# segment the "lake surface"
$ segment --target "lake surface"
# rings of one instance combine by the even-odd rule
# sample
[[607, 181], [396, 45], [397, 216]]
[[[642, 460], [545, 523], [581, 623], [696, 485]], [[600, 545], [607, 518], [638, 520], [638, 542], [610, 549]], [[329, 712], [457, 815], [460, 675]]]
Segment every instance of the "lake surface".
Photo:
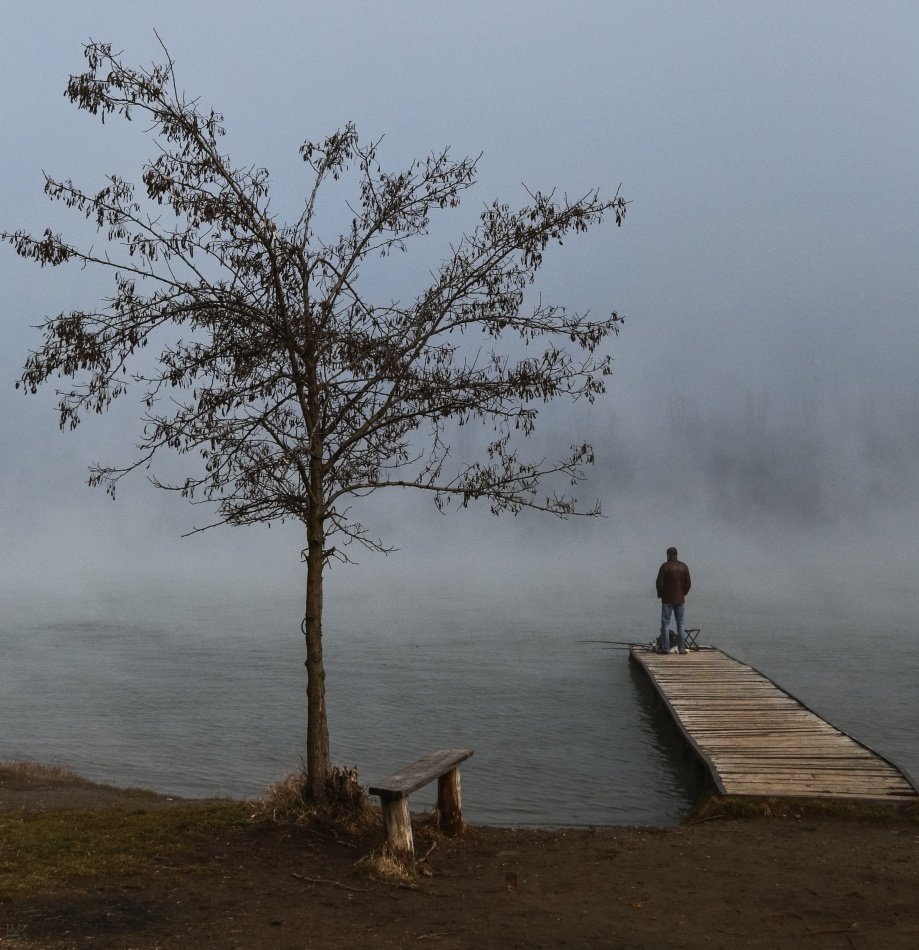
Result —
[[[423, 753], [446, 747], [472, 747], [476, 754], [462, 769], [464, 813], [473, 822], [529, 825], [674, 824], [689, 809], [696, 791], [695, 772], [647, 682], [628, 662], [627, 649], [595, 640], [649, 642], [655, 633], [658, 606], [653, 599], [586, 590], [470, 602], [460, 590], [396, 605], [368, 594], [326, 597], [327, 688], [333, 758], [340, 765], [355, 765], [365, 785]], [[255, 796], [299, 766], [305, 731], [303, 647], [296, 601], [208, 604], [204, 598], [176, 601], [137, 595], [54, 617], [20, 613], [0, 626], [0, 759], [25, 758], [69, 766], [87, 778], [185, 796]], [[689, 625], [703, 627], [702, 642], [721, 648], [765, 673], [819, 713], [917, 776], [919, 766], [919, 641], [895, 603], [869, 615], [831, 609], [833, 604], [767, 604], [742, 610], [696, 597], [686, 610]], [[432, 805], [434, 788], [413, 797], [413, 808]]]

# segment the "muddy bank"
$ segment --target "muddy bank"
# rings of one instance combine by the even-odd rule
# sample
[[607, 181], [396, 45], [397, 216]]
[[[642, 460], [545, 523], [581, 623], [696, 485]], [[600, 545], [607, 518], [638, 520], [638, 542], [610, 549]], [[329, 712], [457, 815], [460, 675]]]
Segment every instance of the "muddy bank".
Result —
[[[493, 948], [622, 947], [919, 947], [919, 823], [914, 816], [856, 817], [774, 809], [771, 817], [713, 817], [675, 829], [623, 828], [544, 830], [473, 827], [459, 840], [439, 837], [421, 821], [416, 831], [417, 853], [426, 856], [416, 882], [409, 887], [373, 880], [357, 864], [383, 842], [381, 828], [330, 836], [302, 826], [269, 825], [248, 820], [248, 809], [239, 804], [237, 820], [214, 819], [196, 830], [194, 816], [209, 806], [174, 802], [150, 794], [89, 785], [72, 776], [27, 778], [0, 771], [0, 804], [7, 832], [0, 848], [6, 883], [0, 897], [0, 946], [27, 948], [324, 948], [381, 947]], [[152, 846], [141, 871], [124, 874], [84, 874], [25, 893], [14, 886], [15, 831], [25, 821], [64, 815], [69, 826], [88, 825], [90, 814], [112, 829], [171, 805], [183, 809], [182, 841]]]

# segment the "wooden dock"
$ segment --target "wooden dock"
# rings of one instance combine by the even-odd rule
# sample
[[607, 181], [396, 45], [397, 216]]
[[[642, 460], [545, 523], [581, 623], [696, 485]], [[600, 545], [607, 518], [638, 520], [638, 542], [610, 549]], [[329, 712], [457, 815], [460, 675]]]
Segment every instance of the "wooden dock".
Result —
[[635, 645], [629, 656], [644, 669], [684, 735], [708, 769], [715, 786], [722, 795], [739, 796], [857, 799], [906, 803], [919, 797], [915, 783], [892, 763], [813, 712], [758, 671], [714, 648], [704, 648], [681, 655], [663, 655]]

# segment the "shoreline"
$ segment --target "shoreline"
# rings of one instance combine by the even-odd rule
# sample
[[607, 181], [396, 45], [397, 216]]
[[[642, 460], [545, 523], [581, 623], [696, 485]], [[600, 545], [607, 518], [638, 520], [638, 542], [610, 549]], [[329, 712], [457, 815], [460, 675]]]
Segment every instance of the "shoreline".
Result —
[[439, 948], [576, 947], [774, 947], [778, 946], [909, 947], [919, 945], [915, 896], [919, 889], [919, 814], [900, 811], [815, 811], [760, 802], [745, 814], [715, 809], [677, 827], [516, 828], [474, 825], [459, 838], [444, 838], [416, 814], [417, 879], [399, 885], [370, 876], [361, 861], [382, 848], [382, 827], [343, 830], [256, 819], [246, 802], [175, 799], [142, 790], [92, 784], [67, 771], [0, 767], [0, 944], [25, 950], [150, 947], [324, 948], [435, 946]]

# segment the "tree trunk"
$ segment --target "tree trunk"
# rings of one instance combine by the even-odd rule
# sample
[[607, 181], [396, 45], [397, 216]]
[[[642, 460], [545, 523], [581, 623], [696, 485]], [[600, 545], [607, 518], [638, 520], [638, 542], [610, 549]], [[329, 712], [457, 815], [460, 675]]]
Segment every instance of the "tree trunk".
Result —
[[326, 781], [331, 772], [327, 715], [325, 700], [325, 675], [322, 651], [322, 613], [323, 599], [324, 535], [321, 517], [314, 516], [307, 525], [308, 535], [305, 625], [307, 685], [307, 767], [309, 794], [315, 802], [325, 801], [327, 788]]

